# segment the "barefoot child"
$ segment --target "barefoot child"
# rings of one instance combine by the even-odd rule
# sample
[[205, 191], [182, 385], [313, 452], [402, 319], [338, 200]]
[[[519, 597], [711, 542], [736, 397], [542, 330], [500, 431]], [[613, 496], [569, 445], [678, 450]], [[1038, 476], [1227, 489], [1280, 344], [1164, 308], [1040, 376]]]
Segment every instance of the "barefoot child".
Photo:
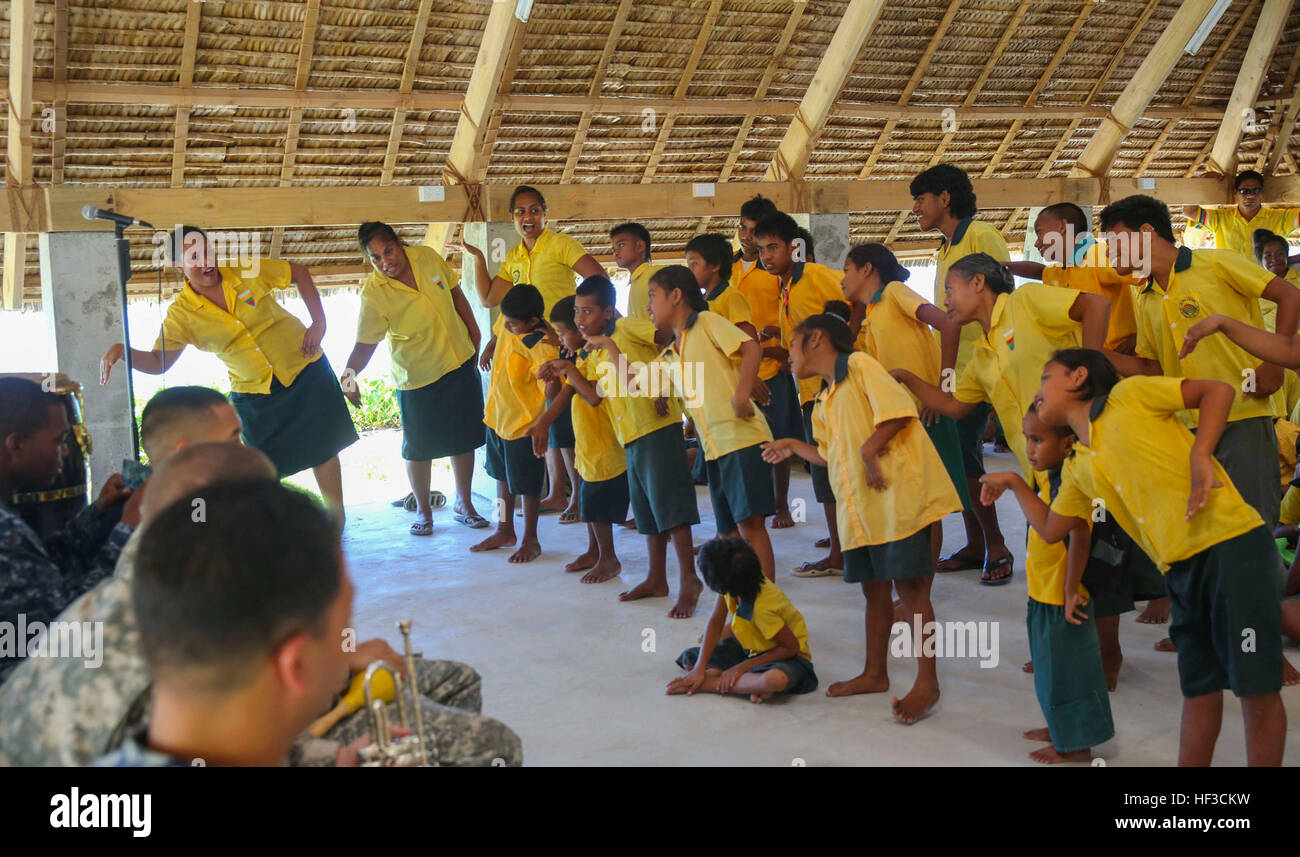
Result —
[[498, 516], [496, 533], [469, 549], [476, 552], [515, 545], [514, 510], [516, 496], [523, 496], [525, 531], [521, 547], [508, 560], [513, 563], [530, 562], [542, 553], [537, 536], [537, 519], [546, 469], [544, 461], [535, 456], [530, 430], [545, 411], [548, 395], [559, 394], [558, 383], [547, 384], [537, 376], [543, 364], [558, 357], [558, 349], [544, 340], [549, 330], [543, 318], [544, 304], [541, 292], [528, 283], [513, 287], [500, 302], [501, 313], [493, 327], [495, 342], [483, 419], [487, 427], [485, 463], [486, 474], [498, 481]]
[[667, 693], [692, 695], [699, 691], [748, 695], [751, 702], [761, 703], [778, 693], [803, 694], [817, 689], [804, 619], [779, 587], [761, 569], [759, 559], [750, 545], [737, 538], [717, 538], [702, 545], [697, 563], [706, 585], [718, 595], [701, 645], [683, 650], [676, 663], [689, 673], [668, 683]]
[[680, 408], [663, 397], [653, 398], [640, 391], [634, 393], [628, 381], [635, 376], [634, 365], [652, 362], [669, 339], [667, 334], [657, 341], [655, 328], [649, 321], [624, 318], [616, 313], [614, 285], [604, 276], [586, 278], [578, 287], [575, 302], [575, 325], [586, 340], [587, 353], [581, 373], [568, 362], [551, 363], [551, 371], [561, 373], [577, 394], [594, 407], [605, 409], [625, 453], [630, 502], [638, 531], [646, 536], [650, 568], [645, 581], [619, 595], [621, 601], [668, 596], [666, 561], [668, 543], [672, 542], [681, 573], [678, 600], [668, 614], [672, 618], [689, 618], [693, 613], [703, 586], [694, 572], [691, 526], [700, 520], [682, 432]]
[[649, 279], [650, 317], [658, 329], [674, 334], [674, 341], [664, 353], [666, 374], [672, 380], [696, 428], [706, 465], [709, 488], [719, 535], [726, 537], [738, 534], [757, 552], [764, 576], [775, 581], [775, 560], [764, 518], [775, 513], [775, 502], [767, 488], [770, 483], [769, 466], [763, 461], [761, 445], [773, 439], [762, 414], [756, 412], [752, 399], [758, 380], [761, 350], [754, 338], [710, 309], [691, 272], [681, 265], [664, 267]]
[[[1179, 764], [1209, 766], [1221, 725], [1224, 688], [1230, 688], [1241, 699], [1249, 764], [1280, 765], [1285, 742], [1286, 716], [1279, 693], [1282, 674], [1280, 607], [1282, 573], [1277, 549], [1259, 514], [1244, 500], [1213, 453], [1226, 424], [1236, 390], [1223, 382], [1163, 377], [1132, 377], [1121, 380], [1101, 352], [1072, 348], [1055, 354], [1043, 369], [1039, 415], [1048, 425], [1069, 425], [1079, 440], [1062, 469], [1061, 485], [1051, 507], [1021, 498], [1029, 523], [1047, 543], [1059, 542], [1073, 526], [1071, 518], [1090, 518], [1099, 503], [1164, 571], [1172, 607], [1171, 636], [1176, 645], [1183, 706]], [[1188, 409], [1199, 410], [1198, 432], [1193, 437], [1177, 415]]]
[[[587, 524], [589, 541], [587, 551], [565, 566], [565, 571], [588, 571], [580, 580], [584, 583], [600, 583], [617, 576], [622, 569], [613, 544], [612, 524], [620, 524], [626, 519], [629, 503], [625, 453], [611, 424], [607, 408], [590, 405], [566, 379], [566, 383], [552, 402], [546, 413], [533, 428], [534, 450], [539, 456], [545, 453], [547, 428], [558, 414], [571, 407], [575, 438], [575, 465], [580, 478], [579, 508], [582, 521]], [[557, 302], [551, 313], [551, 322], [561, 342], [578, 357], [573, 363], [561, 359], [560, 364], [573, 366], [576, 374], [582, 374], [589, 356], [582, 336], [574, 323], [575, 297], [569, 296]], [[565, 373], [555, 371], [554, 365], [548, 364], [542, 368], [541, 378], [565, 377]]]
[[[836, 511], [844, 546], [845, 582], [859, 582], [867, 599], [866, 618], [867, 657], [862, 675], [830, 686], [828, 696], [883, 692], [889, 687], [886, 661], [893, 616], [891, 585], [898, 589], [908, 615], [918, 616], [923, 628], [935, 618], [928, 591], [934, 570], [930, 552], [929, 526], [962, 506], [941, 459], [920, 425], [913, 401], [872, 356], [855, 351], [853, 337], [845, 321], [826, 313], [811, 316], [795, 329], [790, 349], [792, 367], [798, 379], [821, 378], [825, 383], [812, 412], [814, 445], [789, 438], [766, 445], [764, 459], [774, 462], [794, 454], [827, 468], [838, 501]], [[894, 717], [909, 725], [925, 715], [939, 699], [936, 663], [919, 640], [916, 683], [905, 697], [892, 699]]]

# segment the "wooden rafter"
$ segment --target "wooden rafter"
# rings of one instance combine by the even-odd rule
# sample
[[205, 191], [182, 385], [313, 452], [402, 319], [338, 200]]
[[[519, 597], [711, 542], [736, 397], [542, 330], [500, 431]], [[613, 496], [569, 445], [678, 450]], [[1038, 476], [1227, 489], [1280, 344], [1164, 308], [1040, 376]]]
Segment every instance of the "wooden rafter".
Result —
[[[32, 139], [33, 99], [32, 77], [34, 49], [35, 0], [12, 0], [9, 22], [9, 58], [7, 104], [6, 189], [19, 189], [29, 187], [33, 181]], [[0, 288], [0, 304], [7, 309], [21, 308], [24, 290], [27, 235], [10, 231], [4, 238], [3, 284]]]
[[1264, 0], [1246, 53], [1238, 70], [1232, 92], [1207, 162], [1207, 168], [1222, 175], [1235, 174], [1238, 149], [1245, 125], [1244, 118], [1250, 113], [1257, 98], [1264, 75], [1275, 51], [1294, 0]]
[[1274, 174], [1281, 158], [1280, 153], [1284, 151], [1291, 134], [1295, 129], [1297, 113], [1300, 109], [1300, 89], [1296, 89], [1297, 79], [1300, 74], [1300, 50], [1295, 50], [1284, 84], [1283, 92], [1290, 91], [1291, 95], [1288, 101], [1277, 111], [1282, 117], [1281, 122], [1271, 122], [1255, 169], [1264, 171], [1268, 175]]
[[[413, 88], [414, 76], [426, 35], [429, 17], [432, 7], [432, 0], [420, 0], [420, 4], [410, 40], [399, 91], [403, 95], [409, 94]], [[395, 169], [397, 155], [405, 125], [407, 110], [406, 106], [399, 106], [394, 112], [383, 162], [380, 184], [384, 186], [391, 185]]]
[[[307, 0], [306, 4], [295, 76], [295, 90], [304, 91], [309, 80], [314, 50], [314, 43], [319, 22], [320, 0]], [[284, 186], [292, 185], [303, 112], [301, 106], [290, 109], [279, 185]], [[279, 257], [282, 248], [284, 227], [275, 227], [272, 232], [271, 257]]]
[[[179, 83], [181, 88], [192, 88], [201, 16], [204, 4], [192, 2], [187, 4]], [[191, 107], [177, 106], [175, 119], [171, 181], [171, 187], [182, 187], [184, 183], [186, 148]]]
[[[499, 130], [503, 115], [505, 111], [494, 105], [477, 155], [474, 181], [484, 181], [490, 162], [490, 158]], [[509, 94], [521, 59], [523, 45], [525, 40], [523, 28], [517, 28], [513, 37], [509, 53], [498, 89], [498, 100]]]
[[[51, 149], [51, 184], [58, 185], [63, 183], [64, 179], [66, 140], [66, 100], [55, 100], [52, 106], [53, 114]], [[54, 0], [54, 53], [53, 80], [57, 83], [66, 83], [68, 46], [68, 0]]]
[[[673, 96], [678, 99], [684, 98], [692, 80], [721, 10], [722, 0], [712, 0], [701, 26], [700, 30]], [[642, 183], [647, 183], [652, 180], [662, 156], [676, 119], [676, 114], [670, 112], [664, 118], [659, 128], [656, 142], [641, 179]]]
[[[606, 74], [618, 41], [621, 36], [632, 6], [631, 0], [621, 0], [612, 23], [611, 29], [603, 48], [588, 91], [588, 96], [594, 98], [600, 95]], [[566, 182], [571, 181], [584, 145], [593, 113], [589, 110], [583, 110], [562, 173], [562, 181]]]
[[1290, 139], [1297, 125], [1297, 117], [1300, 112], [1300, 88], [1293, 94], [1289, 105], [1283, 114], [1281, 122], [1272, 142], [1272, 152], [1268, 159], [1265, 169], [1267, 175], [1274, 175], [1283, 157], [1288, 155], [1288, 147]]

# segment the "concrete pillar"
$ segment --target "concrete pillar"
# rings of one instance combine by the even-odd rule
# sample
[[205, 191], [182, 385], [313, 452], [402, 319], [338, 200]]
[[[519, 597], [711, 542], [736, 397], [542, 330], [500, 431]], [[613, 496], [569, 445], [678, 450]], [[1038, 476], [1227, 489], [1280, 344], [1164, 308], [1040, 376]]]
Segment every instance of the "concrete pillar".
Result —
[[837, 270], [842, 269], [844, 261], [850, 248], [849, 237], [849, 213], [822, 213], [820, 214], [797, 214], [793, 216], [800, 225], [809, 230], [813, 237], [815, 258], [818, 263]]
[[[99, 384], [99, 360], [110, 345], [124, 339], [116, 245], [112, 232], [62, 232], [40, 234], [39, 241], [42, 302], [55, 352], [55, 366], [50, 368], [66, 375], [81, 385], [85, 410], [82, 416], [93, 444], [91, 460], [92, 485], [90, 499], [94, 499], [107, 476], [120, 470], [124, 458], [133, 458], [132, 425], [134, 417], [129, 406], [124, 363], [117, 366], [107, 387]], [[134, 347], [148, 349], [153, 343], [144, 341], [136, 330]]]

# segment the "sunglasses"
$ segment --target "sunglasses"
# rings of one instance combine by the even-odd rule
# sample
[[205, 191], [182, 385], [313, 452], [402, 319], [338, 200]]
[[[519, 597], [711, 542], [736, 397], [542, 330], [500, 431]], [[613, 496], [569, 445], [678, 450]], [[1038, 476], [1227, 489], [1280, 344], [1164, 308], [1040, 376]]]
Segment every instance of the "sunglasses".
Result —
[[1249, 196], [1254, 196], [1262, 193], [1262, 188], [1239, 188], [1236, 192], [1242, 195]]

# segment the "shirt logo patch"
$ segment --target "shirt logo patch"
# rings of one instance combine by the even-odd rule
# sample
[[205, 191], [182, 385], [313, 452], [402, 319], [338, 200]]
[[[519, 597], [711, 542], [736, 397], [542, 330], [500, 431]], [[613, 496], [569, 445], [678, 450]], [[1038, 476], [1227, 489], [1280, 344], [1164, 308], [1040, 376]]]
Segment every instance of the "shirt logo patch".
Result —
[[1004, 340], [1009, 350], [1014, 350], [1015, 346], [1014, 341], [1015, 338], [1014, 329], [1010, 329], [1004, 335]]
[[512, 284], [515, 285], [519, 285], [521, 281], [521, 272], [518, 270], [514, 270], [511, 272]]
[[440, 290], [445, 290], [445, 286], [441, 277], [439, 276], [434, 276], [434, 282]]
[[1183, 317], [1189, 319], [1197, 317], [1200, 313], [1200, 308], [1198, 303], [1195, 298], [1186, 298], [1179, 302], [1179, 311]]
[[254, 297], [252, 295], [251, 290], [245, 290], [236, 297], [240, 300], [251, 307], [255, 307], [256, 305]]

